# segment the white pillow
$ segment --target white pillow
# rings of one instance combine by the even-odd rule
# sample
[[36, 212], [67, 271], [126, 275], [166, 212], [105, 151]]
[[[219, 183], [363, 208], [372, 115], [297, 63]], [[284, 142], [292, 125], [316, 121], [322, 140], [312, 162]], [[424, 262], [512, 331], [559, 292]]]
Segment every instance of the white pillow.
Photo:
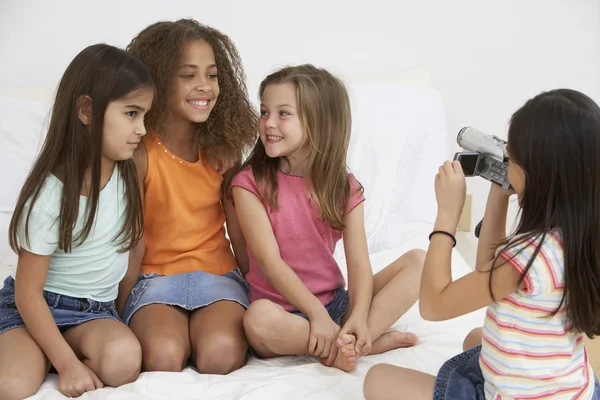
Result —
[[5, 97], [0, 97], [0, 147], [5, 151], [0, 160], [0, 181], [2, 185], [2, 191], [0, 191], [0, 264], [15, 265], [17, 260], [16, 254], [11, 251], [8, 245], [8, 229], [16, 201], [23, 184], [43, 143], [49, 119], [50, 103], [43, 101], [36, 101]]
[[0, 160], [0, 179], [3, 189], [0, 193], [0, 212], [7, 213], [12, 213], [19, 193], [26, 177], [30, 171], [34, 160], [43, 144], [49, 119], [50, 106], [48, 102], [27, 100], [4, 97], [0, 97], [0, 147], [5, 151]]
[[437, 210], [434, 189], [434, 178], [438, 168], [449, 152], [444, 109], [440, 93], [432, 89], [385, 84], [367, 85], [355, 84], [349, 86], [353, 115], [353, 128], [348, 160], [349, 167], [365, 188], [365, 225], [370, 253], [398, 247], [401, 243], [400, 227], [402, 223], [412, 221], [433, 223]]

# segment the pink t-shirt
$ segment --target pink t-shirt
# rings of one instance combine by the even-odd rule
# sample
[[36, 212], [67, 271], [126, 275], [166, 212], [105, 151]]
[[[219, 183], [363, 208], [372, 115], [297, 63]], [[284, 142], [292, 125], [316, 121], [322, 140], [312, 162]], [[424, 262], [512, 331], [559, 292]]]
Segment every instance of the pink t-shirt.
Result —
[[[278, 207], [276, 211], [265, 205], [267, 214], [279, 247], [280, 256], [294, 271], [310, 291], [325, 305], [332, 301], [336, 290], [345, 286], [345, 280], [333, 256], [336, 244], [342, 237], [342, 232], [334, 230], [328, 223], [318, 219], [318, 210], [312, 205], [307, 194], [305, 178], [286, 174], [280, 171], [277, 176], [278, 180]], [[282, 297], [262, 273], [252, 253], [248, 247], [249, 263], [249, 271], [246, 278], [250, 286], [249, 295], [250, 302], [260, 299], [267, 299], [281, 305], [285, 310], [292, 311], [296, 308]], [[240, 187], [254, 194], [259, 198], [257, 186], [251, 167], [247, 167], [232, 180], [232, 187]], [[347, 205], [349, 211], [364, 201], [364, 196], [358, 182], [353, 174], [348, 174], [352, 194]]]

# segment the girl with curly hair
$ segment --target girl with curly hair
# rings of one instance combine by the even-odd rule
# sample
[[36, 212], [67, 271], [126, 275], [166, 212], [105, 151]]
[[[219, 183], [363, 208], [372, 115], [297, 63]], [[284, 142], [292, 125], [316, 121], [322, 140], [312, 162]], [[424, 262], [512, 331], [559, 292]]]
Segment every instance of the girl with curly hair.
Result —
[[[232, 41], [221, 32], [192, 20], [179, 20], [174, 22], [158, 22], [141, 31], [126, 49], [145, 63], [151, 73], [157, 89], [156, 101], [145, 121], [149, 133], [134, 154], [140, 185], [143, 189], [144, 238], [131, 252], [129, 270], [121, 285], [118, 306], [124, 320], [137, 336], [142, 345], [143, 367], [146, 371], [180, 371], [190, 362], [203, 374], [226, 374], [244, 365], [248, 346], [243, 330], [243, 317], [248, 304], [247, 291], [242, 273], [248, 266], [245, 244], [233, 207], [224, 189], [231, 179], [230, 168], [241, 163], [242, 155], [255, 141], [259, 116], [249, 101], [240, 57]], [[225, 222], [231, 243], [226, 237]]]

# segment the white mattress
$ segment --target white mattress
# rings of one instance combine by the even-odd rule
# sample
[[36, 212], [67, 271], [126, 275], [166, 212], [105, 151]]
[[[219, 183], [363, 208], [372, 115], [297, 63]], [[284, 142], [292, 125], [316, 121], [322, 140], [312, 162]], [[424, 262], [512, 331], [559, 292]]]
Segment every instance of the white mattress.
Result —
[[[322, 366], [311, 357], [286, 357], [269, 360], [250, 359], [245, 367], [227, 376], [201, 375], [189, 368], [180, 373], [144, 373], [133, 383], [116, 389], [106, 388], [84, 394], [81, 399], [124, 399], [241, 399], [246, 400], [285, 399], [363, 399], [362, 392], [363, 379], [369, 368], [375, 364], [383, 362], [416, 369], [435, 375], [443, 361], [460, 352], [464, 337], [471, 329], [482, 324], [484, 315], [482, 310], [445, 322], [427, 322], [421, 319], [416, 305], [394, 325], [394, 329], [411, 331], [419, 336], [421, 342], [413, 348], [396, 350], [384, 354], [360, 358], [356, 371], [348, 373]], [[402, 247], [372, 255], [372, 264], [375, 271], [380, 270], [408, 249], [415, 248], [427, 249], [427, 237], [432, 225], [412, 223], [405, 225], [401, 231], [404, 243]], [[33, 399], [46, 400], [66, 398], [57, 391], [57, 375], [51, 374]], [[456, 250], [453, 256], [453, 274], [456, 278], [469, 272], [470, 268]], [[0, 268], [0, 275], [7, 273], [7, 265]], [[343, 255], [337, 258], [343, 263]]]

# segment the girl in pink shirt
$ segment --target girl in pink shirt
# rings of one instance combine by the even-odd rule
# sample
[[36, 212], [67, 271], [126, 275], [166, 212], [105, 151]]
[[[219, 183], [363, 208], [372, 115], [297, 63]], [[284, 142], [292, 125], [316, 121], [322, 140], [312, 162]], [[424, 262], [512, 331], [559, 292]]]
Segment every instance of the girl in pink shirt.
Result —
[[[251, 304], [244, 318], [245, 332], [254, 353], [260, 357], [312, 354], [321, 358], [323, 364], [348, 371], [353, 369], [359, 356], [379, 353], [416, 344], [417, 338], [414, 334], [387, 330], [416, 302], [425, 252], [413, 249], [374, 276], [370, 265], [364, 223], [363, 188], [353, 175], [348, 173], [346, 161], [351, 129], [351, 113], [348, 95], [342, 82], [328, 72], [310, 65], [284, 68], [268, 76], [260, 85], [261, 113], [259, 127], [260, 137], [251, 155], [232, 182], [232, 194], [240, 226], [246, 239], [249, 258], [249, 271], [246, 277], [250, 286], [249, 297]], [[333, 256], [336, 243], [343, 238], [348, 270], [348, 292], [342, 274]]]

